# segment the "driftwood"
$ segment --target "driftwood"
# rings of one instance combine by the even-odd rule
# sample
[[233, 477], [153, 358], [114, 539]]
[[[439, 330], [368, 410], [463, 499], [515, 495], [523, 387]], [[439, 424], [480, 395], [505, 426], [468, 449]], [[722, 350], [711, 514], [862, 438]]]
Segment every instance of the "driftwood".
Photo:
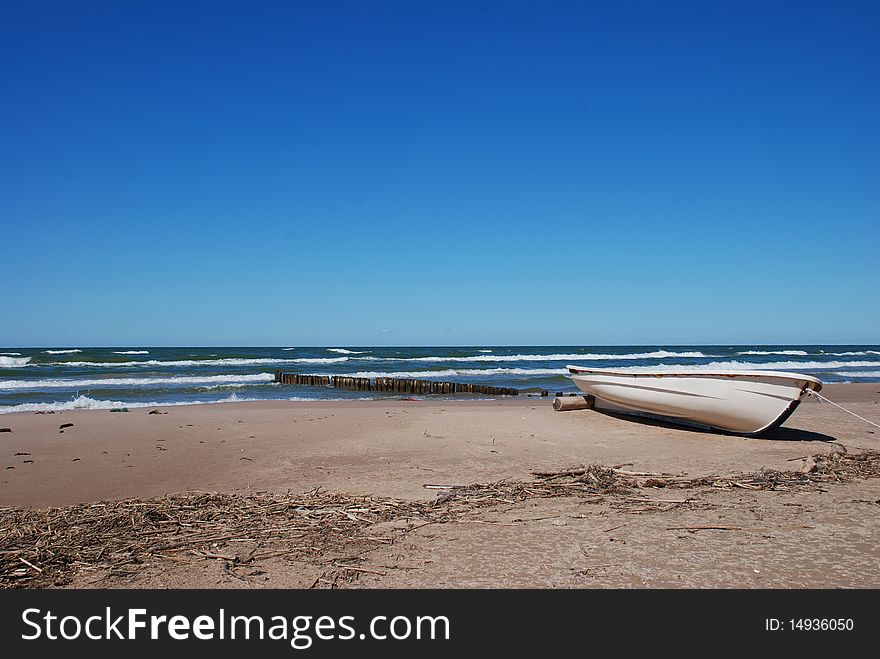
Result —
[[559, 397], [554, 398], [553, 405], [553, 409], [557, 411], [564, 411], [590, 409], [594, 406], [595, 400], [594, 396], [586, 395], [587, 396]]

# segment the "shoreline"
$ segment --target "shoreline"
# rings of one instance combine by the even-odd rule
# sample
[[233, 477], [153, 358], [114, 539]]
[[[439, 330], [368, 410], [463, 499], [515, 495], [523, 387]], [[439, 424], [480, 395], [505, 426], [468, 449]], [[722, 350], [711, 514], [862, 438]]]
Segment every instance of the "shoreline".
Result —
[[[130, 405], [133, 411], [155, 408], [170, 409], [227, 406], [237, 406], [284, 405], [305, 407], [319, 405], [338, 405], [342, 407], [366, 407], [381, 404], [393, 404], [399, 402], [433, 405], [526, 405], [541, 401], [552, 401], [554, 397], [553, 393], [545, 397], [530, 393], [514, 396], [506, 396], [495, 398], [478, 398], [464, 394], [460, 397], [435, 395], [392, 395], [358, 398], [320, 398], [291, 400], [282, 398], [274, 398], [245, 400], [189, 403], [180, 403], [136, 404], [119, 401], [123, 406]], [[859, 383], [836, 383], [824, 384], [821, 393], [835, 402], [844, 403], [853, 403], [880, 402], [880, 382], [861, 382]], [[64, 410], [54, 410], [43, 412], [23, 411], [0, 413], [0, 427], [4, 426], [1, 420], [30, 415], [58, 415], [84, 412], [109, 413], [110, 409], [100, 408], [79, 408]], [[804, 402], [816, 402], [808, 399]]]
[[[832, 406], [809, 398], [771, 438], [749, 439], [610, 415], [591, 410], [554, 412], [551, 398], [514, 397], [496, 400], [396, 399], [333, 401], [262, 401], [135, 408], [124, 414], [103, 410], [71, 410], [52, 414], [14, 413], [0, 418], [0, 426], [13, 429], [0, 435], [0, 506], [44, 507], [131, 497], [146, 497], [193, 490], [229, 492], [272, 491], [305, 491], [316, 486], [335, 491], [425, 499], [434, 495], [421, 486], [428, 481], [462, 484], [527, 477], [532, 469], [563, 468], [576, 464], [633, 464], [644, 471], [686, 471], [692, 474], [729, 473], [769, 467], [786, 469], [788, 460], [812, 451], [829, 451], [835, 442], [856, 447], [880, 448], [872, 427]], [[828, 385], [827, 396], [869, 419], [879, 416], [880, 384]], [[61, 433], [60, 424], [73, 423]]]

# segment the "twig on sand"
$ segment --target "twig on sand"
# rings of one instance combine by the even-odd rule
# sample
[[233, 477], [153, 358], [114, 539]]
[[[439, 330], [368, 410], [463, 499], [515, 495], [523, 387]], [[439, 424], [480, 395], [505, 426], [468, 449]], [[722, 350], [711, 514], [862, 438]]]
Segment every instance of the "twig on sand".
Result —
[[234, 555], [214, 553], [205, 551], [195, 551], [193, 553], [204, 558], [209, 559], [219, 559], [234, 562], [238, 560], [238, 557]]
[[719, 525], [693, 525], [689, 526], [666, 527], [666, 530], [686, 530], [690, 531], [707, 530], [735, 530], [739, 531], [743, 530], [742, 527], [727, 526]]
[[372, 574], [382, 576], [386, 576], [387, 572], [372, 569], [353, 566], [334, 564], [334, 567], [344, 570]]
[[32, 563], [23, 558], [19, 557], [19, 560], [26, 565], [40, 573], [44, 572], [43, 571], [43, 570]]

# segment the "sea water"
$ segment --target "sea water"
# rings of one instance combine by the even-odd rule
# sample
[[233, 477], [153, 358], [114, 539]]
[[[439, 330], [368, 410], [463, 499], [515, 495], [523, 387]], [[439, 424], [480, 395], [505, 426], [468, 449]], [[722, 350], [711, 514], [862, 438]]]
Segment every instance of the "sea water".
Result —
[[0, 348], [0, 413], [88, 408], [104, 409], [175, 404], [194, 404], [254, 400], [293, 400], [391, 397], [395, 394], [352, 391], [334, 387], [282, 385], [274, 383], [274, 370], [305, 374], [428, 379], [518, 388], [527, 392], [576, 392], [564, 366], [568, 364], [624, 370], [725, 369], [763, 369], [791, 371], [812, 375], [826, 382], [880, 382], [880, 345], [716, 346], [502, 346], [480, 345], [465, 347], [306, 347], [302, 346], [166, 348], [144, 347], [78, 348]]

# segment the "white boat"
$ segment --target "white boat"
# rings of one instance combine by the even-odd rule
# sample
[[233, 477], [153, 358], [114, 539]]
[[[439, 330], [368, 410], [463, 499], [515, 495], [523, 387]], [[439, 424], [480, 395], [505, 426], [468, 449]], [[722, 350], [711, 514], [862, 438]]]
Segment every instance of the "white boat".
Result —
[[595, 397], [595, 406], [600, 409], [642, 415], [744, 435], [754, 436], [776, 428], [790, 416], [809, 390], [818, 392], [823, 385], [816, 377], [796, 373], [772, 371], [721, 370], [716, 371], [683, 370], [670, 372], [632, 371], [623, 372], [610, 369], [586, 368], [569, 365], [570, 377], [582, 391]]

